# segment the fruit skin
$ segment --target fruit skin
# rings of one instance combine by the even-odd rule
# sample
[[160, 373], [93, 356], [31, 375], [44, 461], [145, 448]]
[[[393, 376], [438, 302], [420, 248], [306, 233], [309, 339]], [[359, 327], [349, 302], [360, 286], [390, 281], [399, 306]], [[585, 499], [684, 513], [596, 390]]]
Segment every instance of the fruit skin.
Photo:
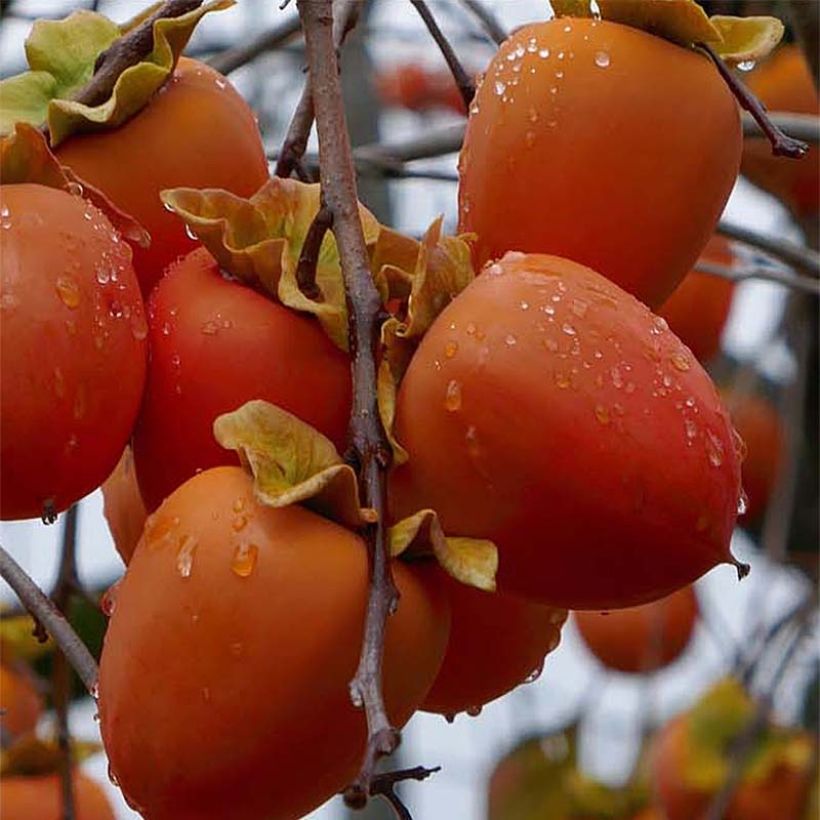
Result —
[[213, 419], [254, 399], [264, 399], [294, 414], [333, 440], [339, 450], [344, 452], [350, 408], [351, 387], [349, 358], [334, 346], [316, 321], [274, 302], [250, 288], [222, 277], [214, 258], [202, 248], [173, 266], [153, 294], [149, 306], [151, 357], [145, 395], [133, 445], [139, 488], [148, 511], [155, 510], [166, 496], [198, 470], [222, 464], [238, 464], [237, 454], [221, 447], [213, 437]]
[[196, 247], [186, 235], [183, 222], [175, 215], [165, 210], [159, 196], [162, 190], [176, 187], [221, 188], [241, 196], [249, 196], [256, 192], [269, 177], [265, 152], [252, 110], [228, 81], [220, 74], [201, 62], [182, 57], [170, 80], [159, 90], [141, 112], [117, 129], [72, 137], [55, 149], [59, 160], [102, 191], [119, 207], [135, 218], [153, 236], [149, 249], [134, 246], [134, 265], [146, 298], [168, 264]]
[[[153, 820], [180, 820], [289, 818], [303, 815], [346, 785], [358, 768], [365, 741], [365, 714], [350, 704], [348, 686], [358, 664], [368, 584], [368, 560], [364, 543], [349, 531], [296, 505], [277, 510], [257, 504], [250, 477], [237, 467], [220, 467], [201, 473], [179, 488], [149, 521], [119, 589], [100, 661], [99, 705], [102, 735], [112, 768], [125, 794]], [[450, 626], [446, 601], [427, 565], [411, 567], [396, 561], [393, 572], [402, 596], [397, 613], [388, 620], [385, 654], [385, 695], [393, 725], [402, 726], [425, 696], [441, 663]], [[256, 545], [257, 560], [237, 559], [236, 549]], [[192, 550], [189, 576], [183, 578], [186, 550]], [[214, 737], [226, 740], [214, 747]]]
[[574, 619], [585, 645], [599, 661], [609, 668], [628, 673], [641, 674], [658, 670], [673, 662], [684, 652], [690, 641], [698, 615], [697, 598], [693, 587], [687, 586], [665, 598], [637, 607], [620, 610], [612, 613], [575, 612]]
[[[722, 333], [729, 315], [735, 286], [731, 281], [692, 270], [657, 312], [668, 322], [672, 331], [686, 344], [701, 363], [706, 364], [719, 351]], [[701, 256], [704, 261], [729, 267], [733, 262], [734, 258], [729, 241], [716, 233], [709, 241]]]
[[451, 613], [451, 629], [445, 657], [433, 686], [421, 706], [423, 710], [450, 716], [476, 707], [480, 707], [515, 688], [540, 669], [546, 655], [557, 647], [560, 640], [560, 630], [567, 617], [566, 611], [536, 604], [508, 595], [481, 591], [446, 576], [445, 585]]
[[414, 354], [398, 392], [395, 433], [409, 453], [409, 462], [396, 470], [390, 485], [391, 511], [396, 520], [428, 507], [438, 511], [445, 534], [491, 539], [499, 549], [498, 589], [568, 609], [615, 609], [655, 600], [696, 579], [717, 563], [730, 560], [729, 546], [740, 489], [740, 468], [728, 417], [708, 376], [679, 341], [644, 305], [586, 267], [556, 257], [510, 253], [475, 279], [439, 316]]
[[124, 563], [127, 565], [142, 534], [147, 515], [137, 481], [132, 451], [130, 447], [126, 447], [114, 471], [101, 486], [104, 504], [103, 511], [117, 551]]
[[98, 486], [112, 470], [130, 435], [138, 410], [145, 379], [147, 326], [129, 249], [100, 211], [83, 199], [63, 191], [33, 184], [5, 185], [0, 192], [3, 249], [0, 267], [0, 369], [0, 516], [4, 519], [38, 518], [50, 498], [55, 512], [62, 511]]
[[729, 392], [724, 392], [724, 400], [729, 408], [732, 420], [746, 447], [746, 453], [742, 466], [742, 483], [747, 499], [746, 514], [739, 520], [744, 524], [753, 522], [763, 515], [777, 481], [782, 459], [785, 433], [778, 411], [770, 401], [759, 395], [734, 396]]
[[[682, 777], [689, 742], [685, 715], [671, 720], [656, 737], [652, 758], [653, 782], [658, 800], [667, 820], [687, 820], [703, 816], [715, 795], [697, 790], [686, 784]], [[798, 820], [811, 783], [805, 772], [785, 765], [779, 765], [762, 781], [741, 781], [724, 815], [725, 820], [794, 820]]]
[[13, 737], [34, 731], [43, 709], [43, 700], [36, 688], [30, 675], [14, 669], [4, 663], [0, 667], [0, 710], [4, 710], [0, 720], [4, 736]]
[[[749, 137], [744, 140], [741, 171], [753, 183], [782, 200], [798, 218], [817, 214], [820, 209], [820, 153], [815, 145], [810, 146], [808, 154], [799, 160], [773, 156], [769, 142], [765, 138]], [[747, 76], [747, 85], [769, 110], [818, 115], [820, 111], [820, 99], [805, 57], [797, 46], [788, 45], [781, 48], [767, 61]]]
[[522, 27], [499, 48], [476, 95], [460, 158], [459, 229], [479, 235], [475, 250], [477, 265], [501, 256], [507, 250], [553, 253], [592, 267], [652, 307], [661, 304], [695, 262], [713, 230], [737, 177], [741, 148], [740, 119], [734, 97], [706, 57], [634, 28], [605, 21], [560, 19]]
[[[61, 784], [57, 774], [45, 775], [7, 776], [0, 779], [0, 800], [4, 820], [59, 820], [63, 817]], [[73, 785], [75, 820], [115, 820], [114, 812], [100, 785], [75, 768], [73, 776]]]

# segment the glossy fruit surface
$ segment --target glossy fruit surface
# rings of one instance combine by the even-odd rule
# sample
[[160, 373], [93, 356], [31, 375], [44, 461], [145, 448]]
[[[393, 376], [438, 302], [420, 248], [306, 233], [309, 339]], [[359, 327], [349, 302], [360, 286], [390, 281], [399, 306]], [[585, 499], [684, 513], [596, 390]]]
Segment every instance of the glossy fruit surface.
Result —
[[177, 187], [222, 188], [241, 196], [250, 196], [268, 179], [268, 172], [264, 149], [252, 110], [223, 76], [199, 61], [181, 57], [174, 75], [138, 114], [118, 129], [72, 137], [56, 150], [59, 160], [106, 194], [116, 205], [139, 221], [153, 237], [150, 249], [134, 248], [134, 265], [146, 297], [169, 263], [194, 249], [195, 243], [186, 236], [183, 221], [165, 210], [158, 194], [163, 190]]
[[4, 735], [10, 738], [33, 731], [43, 710], [43, 701], [31, 677], [3, 663], [0, 667], [0, 723]]
[[[719, 351], [722, 333], [729, 315], [735, 285], [729, 280], [692, 270], [657, 312], [668, 322], [671, 330], [686, 344], [701, 363], [707, 363]], [[734, 259], [729, 240], [715, 233], [700, 256], [703, 261], [729, 267]]]
[[560, 629], [567, 616], [566, 611], [529, 602], [512, 596], [482, 591], [454, 580], [448, 576], [445, 581], [451, 614], [451, 629], [445, 659], [433, 685], [422, 705], [421, 709], [451, 716], [463, 711], [473, 711], [539, 674], [547, 654], [557, 647], [560, 640]]
[[[344, 787], [355, 773], [364, 748], [365, 715], [350, 704], [348, 686], [358, 664], [368, 581], [366, 545], [351, 532], [298, 506], [276, 510], [258, 505], [249, 476], [237, 467], [219, 467], [194, 477], [170, 496], [149, 522], [118, 590], [100, 665], [100, 713], [102, 734], [111, 765], [124, 793], [153, 820], [298, 818]], [[393, 725], [403, 725], [427, 693], [443, 657], [450, 626], [446, 601], [428, 567], [396, 564], [393, 571], [402, 596], [397, 613], [389, 619], [386, 636], [385, 695]]]
[[[3, 820], [63, 820], [61, 783], [57, 774], [34, 776], [11, 776], [0, 778], [0, 802]], [[114, 812], [100, 785], [89, 778], [81, 772], [75, 770], [73, 779], [74, 795], [75, 820], [115, 820]]]
[[350, 404], [350, 366], [348, 357], [335, 347], [315, 320], [286, 308], [238, 282], [223, 278], [211, 254], [199, 249], [171, 268], [153, 295], [149, 306], [151, 355], [145, 397], [134, 439], [134, 455], [140, 489], [148, 511], [154, 510], [167, 495], [202, 468], [239, 462], [235, 453], [221, 447], [213, 437], [213, 419], [254, 399], [266, 399], [299, 417], [333, 440], [339, 450], [344, 451]]
[[605, 21], [560, 19], [521, 27], [500, 48], [487, 71], [472, 107], [460, 160], [459, 228], [477, 234], [476, 256], [479, 265], [509, 250], [552, 253], [590, 266], [648, 304], [659, 306], [693, 265], [712, 232], [737, 177], [741, 148], [740, 120], [735, 99], [706, 57], [638, 29]]
[[730, 557], [728, 550], [740, 489], [740, 468], [728, 416], [710, 379], [679, 340], [646, 307], [592, 270], [554, 256], [510, 254], [477, 277], [438, 317], [414, 355], [398, 392], [395, 433], [409, 453], [409, 463], [396, 470], [391, 485], [392, 513], [397, 520], [429, 506], [439, 513], [445, 533], [491, 539], [499, 549], [498, 587], [548, 604], [574, 609], [609, 609], [635, 605], [667, 595]]
[[4, 185], [0, 194], [2, 249], [0, 260], [0, 510], [3, 519], [38, 518], [47, 507], [58, 513], [100, 485], [116, 464], [133, 426], [144, 386], [147, 324], [129, 249], [99, 210], [78, 196], [36, 184]]
[[117, 551], [125, 564], [129, 562], [135, 548], [142, 534], [147, 514], [138, 486], [131, 447], [126, 447], [114, 471], [101, 486], [104, 504], [103, 511]]
[[690, 641], [698, 614], [697, 600], [693, 587], [687, 586], [665, 598], [640, 606], [609, 613], [577, 612], [573, 617], [586, 646], [601, 663], [610, 668], [623, 672], [639, 674], [657, 670], [673, 662], [683, 653]]
[[[799, 160], [773, 156], [769, 141], [763, 138], [749, 137], [744, 140], [742, 164], [742, 173], [757, 185], [780, 199], [799, 217], [811, 216], [820, 210], [820, 154], [816, 145], [811, 146], [807, 155]], [[797, 46], [789, 45], [781, 48], [768, 60], [747, 77], [748, 86], [770, 111], [819, 115], [820, 111], [820, 99], [805, 57]]]

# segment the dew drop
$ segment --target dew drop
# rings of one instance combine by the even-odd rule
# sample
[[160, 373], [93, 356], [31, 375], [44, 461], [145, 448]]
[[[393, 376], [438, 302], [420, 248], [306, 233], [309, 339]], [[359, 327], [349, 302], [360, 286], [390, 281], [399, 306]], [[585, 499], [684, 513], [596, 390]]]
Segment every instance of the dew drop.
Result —
[[610, 422], [610, 414], [607, 408], [600, 404], [597, 404], [594, 410], [595, 416], [599, 423], [603, 425], [608, 425]]
[[234, 512], [239, 513], [244, 512], [246, 505], [245, 498], [238, 497], [233, 503], [232, 508]]
[[505, 344], [510, 347], [517, 345], [517, 339], [515, 335], [511, 334], [507, 334], [505, 338]]
[[461, 386], [459, 382], [451, 379], [446, 388], [445, 403], [445, 408], [450, 412], [458, 411], [461, 407], [462, 400], [461, 391]]
[[737, 68], [741, 71], [748, 72], [754, 69], [757, 63], [753, 60], [749, 60], [737, 63]]
[[451, 340], [446, 343], [445, 348], [445, 358], [451, 359], [455, 356], [458, 350], [458, 342]]
[[525, 143], [528, 148], [532, 148], [535, 144], [537, 138], [536, 131], [528, 130], [525, 134]]
[[697, 435], [697, 427], [694, 421], [690, 419], [684, 419], [684, 427], [685, 433], [687, 440], [691, 446], [692, 440], [693, 442]]
[[466, 326], [466, 333], [471, 336], [476, 334], [477, 327], [473, 322], [469, 322]]
[[671, 358], [672, 365], [679, 371], [684, 372], [689, 371], [691, 366], [687, 357], [681, 353], [675, 353]]
[[232, 572], [240, 577], [245, 578], [251, 575], [256, 565], [258, 557], [258, 547], [254, 544], [240, 544], [235, 549], [231, 565]]
[[120, 784], [114, 771], [110, 764], [108, 766], [108, 772], [107, 772], [110, 783], [114, 786], [118, 788]]
[[497, 96], [502, 96], [506, 90], [507, 86], [503, 81], [497, 80], [495, 82], [495, 91]]
[[712, 431], [707, 429], [706, 434], [706, 452], [709, 463], [714, 467], [720, 467], [723, 462], [723, 443]]
[[443, 714], [444, 719], [448, 724], [452, 724], [455, 722], [457, 715], [456, 713], [449, 712]]
[[538, 51], [538, 54], [540, 58], [545, 59], [549, 58], [550, 54], [550, 52], [549, 48], [543, 48]]
[[737, 505], [737, 515], [741, 516], [746, 514], [748, 509], [748, 497], [745, 491], [742, 487], [738, 498]]
[[109, 315], [113, 318], [121, 318], [124, 314], [124, 308], [122, 304], [117, 300], [112, 300], [109, 306]]
[[358, 686], [353, 683], [349, 684], [349, 691], [352, 704], [357, 708], [361, 708], [363, 705], [363, 697], [360, 691]]
[[480, 705], [468, 707], [465, 711], [468, 716], [473, 717], [477, 717], [481, 714], [483, 706]]
[[115, 609], [117, 596], [121, 582], [121, 580], [116, 582], [107, 589], [100, 599], [100, 609], [105, 616], [110, 618]]
[[594, 58], [595, 65], [601, 68], [607, 68], [610, 64], [610, 56], [607, 52], [603, 51], [596, 51]]
[[527, 684], [533, 683], [539, 679], [543, 671], [544, 667], [544, 660], [542, 659], [540, 663], [526, 676], [522, 683]]
[[100, 682], [96, 681], [89, 690], [89, 694], [92, 699], [96, 701], [99, 699], [99, 683]]
[[58, 295], [62, 302], [70, 309], [76, 309], [80, 303], [81, 299], [80, 291], [78, 283], [70, 276], [64, 275], [57, 278], [55, 285]]
[[573, 314], [579, 318], [583, 318], [586, 314], [589, 307], [589, 303], [581, 299], [576, 298], [572, 300], [571, 310]]
[[189, 578], [192, 572], [194, 553], [197, 546], [197, 542], [195, 538], [189, 535], [185, 535], [181, 540], [177, 556], [176, 566], [179, 573], [182, 578]]
[[554, 376], [554, 381], [556, 385], [560, 389], [568, 389], [571, 385], [571, 377], [565, 373], [560, 371], [555, 371]]
[[232, 522], [232, 529], [236, 532], [240, 532], [247, 526], [248, 522], [248, 517], [245, 515], [237, 515]]
[[163, 336], [169, 336], [171, 332], [171, 328], [169, 323], [165, 322], [162, 327], [161, 331]]
[[201, 326], [201, 333], [205, 335], [216, 335], [219, 331], [219, 327], [216, 322], [210, 320], [205, 322]]

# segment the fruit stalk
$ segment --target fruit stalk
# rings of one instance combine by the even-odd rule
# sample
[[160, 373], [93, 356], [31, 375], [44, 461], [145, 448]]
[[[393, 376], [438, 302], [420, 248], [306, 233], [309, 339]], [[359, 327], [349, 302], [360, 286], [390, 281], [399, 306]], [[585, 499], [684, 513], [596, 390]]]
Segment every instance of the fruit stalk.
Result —
[[319, 254], [323, 240], [328, 230], [332, 229], [333, 223], [333, 214], [323, 201], [307, 232], [298, 260], [296, 272], [296, 280], [300, 291], [309, 299], [316, 301], [322, 301], [322, 293], [316, 282], [316, 272]]
[[96, 684], [98, 670], [96, 661], [69, 623], [47, 595], [43, 592], [5, 549], [0, 546], [0, 576], [13, 590], [26, 609], [55, 641], [90, 692]]
[[420, 766], [412, 768], [377, 774], [373, 779], [370, 786], [370, 796], [382, 796], [392, 807], [398, 820], [412, 820], [411, 815], [398, 796], [395, 791], [395, 785], [400, 782], [411, 780], [423, 781], [433, 774], [439, 771], [441, 767], [437, 767], [430, 769]]
[[[301, 160], [306, 150], [309, 137], [315, 117], [314, 104], [308, 79], [289, 125], [274, 172], [276, 176], [289, 177], [295, 170], [301, 181], [308, 182], [312, 181], [302, 165]], [[356, 25], [361, 5], [360, 0], [339, 0], [335, 6], [333, 29], [333, 42], [337, 64], [339, 57], [339, 51], [347, 35]]]
[[468, 110], [476, 91], [475, 85], [459, 60], [449, 42], [437, 23], [425, 0], [410, 0], [418, 12], [432, 37], [438, 46], [453, 76], [455, 82], [460, 92], [466, 108]]
[[360, 805], [367, 800], [376, 760], [397, 748], [400, 737], [387, 718], [382, 691], [381, 674], [386, 618], [397, 607], [398, 597], [389, 566], [384, 519], [386, 471], [390, 461], [390, 449], [380, 418], [376, 395], [377, 357], [380, 336], [381, 300], [372, 279], [359, 213], [356, 180], [338, 73], [331, 0], [298, 0], [297, 4], [305, 35], [309, 80], [319, 139], [321, 185], [325, 203], [333, 218], [333, 231], [338, 245], [349, 307], [349, 340], [352, 359], [353, 397], [350, 426], [350, 458], [358, 467], [364, 505], [374, 510], [378, 519], [363, 531], [370, 553], [371, 575], [361, 656], [357, 672], [350, 685], [352, 701], [365, 707], [368, 730], [366, 750], [359, 774], [344, 795], [349, 804]]

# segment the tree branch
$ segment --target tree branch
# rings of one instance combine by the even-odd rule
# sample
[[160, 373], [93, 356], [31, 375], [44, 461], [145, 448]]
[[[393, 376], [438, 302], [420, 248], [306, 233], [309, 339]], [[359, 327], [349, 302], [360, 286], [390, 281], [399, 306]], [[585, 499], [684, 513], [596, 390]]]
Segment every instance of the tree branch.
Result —
[[796, 275], [788, 271], [770, 267], [758, 266], [728, 267], [701, 260], [696, 263], [695, 270], [702, 273], [736, 282], [754, 280], [771, 282], [809, 294], [820, 295], [820, 281], [804, 276]]
[[459, 0], [465, 6], [480, 23], [489, 36], [497, 45], [501, 45], [507, 38], [508, 35], [493, 13], [488, 9], [478, 0]]
[[740, 226], [722, 219], [718, 224], [717, 231], [721, 234], [754, 247], [784, 262], [788, 265], [814, 278], [820, 278], [820, 254], [803, 245], [768, 236], [755, 230]]
[[323, 295], [316, 282], [316, 274], [318, 259], [322, 243], [327, 232], [333, 226], [333, 214], [323, 201], [307, 232], [299, 257], [296, 270], [296, 280], [299, 290], [309, 299], [316, 301], [322, 301]]
[[28, 611], [34, 618], [54, 639], [90, 692], [94, 691], [98, 675], [97, 663], [69, 623], [50, 600], [5, 549], [0, 546], [0, 576], [12, 589]]
[[358, 805], [368, 797], [376, 760], [394, 751], [401, 737], [387, 718], [381, 683], [381, 676], [386, 618], [397, 606], [398, 594], [391, 576], [385, 534], [385, 481], [391, 453], [381, 421], [375, 392], [380, 331], [381, 301], [370, 272], [368, 255], [359, 215], [356, 181], [339, 80], [330, 0], [296, 0], [305, 35], [311, 90], [319, 138], [321, 187], [326, 205], [333, 216], [333, 230], [339, 250], [349, 309], [349, 337], [352, 360], [353, 394], [350, 429], [351, 458], [358, 468], [364, 504], [376, 511], [377, 521], [364, 529], [370, 557], [371, 575], [360, 664], [350, 686], [352, 702], [365, 707], [368, 735], [363, 763], [356, 779], [346, 791], [346, 800]]
[[227, 75], [250, 62], [264, 53], [287, 43], [300, 32], [301, 28], [298, 16], [289, 19], [272, 29], [261, 33], [244, 44], [233, 47], [211, 57], [207, 62], [214, 69], [222, 74]]
[[[278, 177], [289, 177], [294, 170], [300, 167], [301, 159], [305, 152], [315, 117], [313, 101], [308, 78], [285, 136], [274, 173]], [[337, 63], [339, 56], [339, 51], [347, 35], [356, 25], [362, 0], [337, 0], [333, 22], [333, 42]]]
[[476, 92], [475, 85], [456, 55], [446, 37], [438, 25], [432, 13], [424, 0], [409, 0], [418, 12], [439, 48], [453, 76], [455, 82], [460, 92], [465, 105], [465, 109], [469, 109]]

